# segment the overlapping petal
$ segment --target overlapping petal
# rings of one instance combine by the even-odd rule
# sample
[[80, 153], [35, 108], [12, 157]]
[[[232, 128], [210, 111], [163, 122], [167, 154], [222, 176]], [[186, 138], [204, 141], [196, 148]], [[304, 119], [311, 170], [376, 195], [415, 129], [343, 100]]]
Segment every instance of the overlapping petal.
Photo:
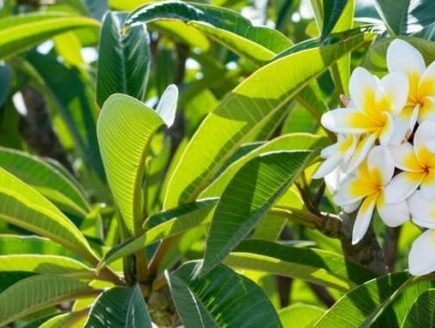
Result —
[[427, 228], [435, 229], [435, 203], [433, 200], [429, 200], [422, 195], [421, 191], [417, 191], [409, 198], [408, 203], [409, 209], [414, 223], [422, 227]]
[[414, 242], [409, 253], [408, 261], [409, 265], [409, 270], [412, 275], [419, 276], [424, 275], [430, 273], [435, 270], [435, 256], [431, 255], [435, 252], [435, 230], [427, 230], [418, 237]]
[[385, 198], [386, 202], [390, 204], [400, 202], [406, 200], [418, 187], [422, 181], [425, 176], [418, 172], [401, 172], [393, 178], [389, 184], [385, 188]]
[[366, 233], [371, 221], [376, 203], [376, 195], [371, 195], [366, 197], [362, 203], [357, 215], [356, 219], [354, 223], [352, 237], [352, 244], [356, 244], [363, 238]]

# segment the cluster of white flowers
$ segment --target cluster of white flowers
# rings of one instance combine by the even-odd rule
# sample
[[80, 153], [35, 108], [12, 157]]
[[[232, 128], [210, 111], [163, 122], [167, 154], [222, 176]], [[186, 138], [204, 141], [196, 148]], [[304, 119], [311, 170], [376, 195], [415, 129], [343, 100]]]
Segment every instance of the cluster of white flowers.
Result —
[[398, 39], [391, 42], [387, 50], [387, 61], [388, 73], [380, 79], [361, 67], [356, 68], [351, 75], [349, 86], [350, 99], [346, 101], [345, 108], [340, 108], [324, 113], [321, 122], [325, 128], [337, 134], [337, 142], [323, 150], [321, 156], [325, 159], [312, 178], [339, 179], [333, 200], [347, 212], [358, 211], [353, 230], [353, 244], [358, 243], [364, 236], [370, 224], [375, 208], [386, 226], [396, 227], [410, 220], [420, 227], [427, 229], [414, 242], [409, 254], [409, 269], [413, 275], [422, 275], [435, 271], [435, 61], [426, 67], [424, 59], [417, 49], [404, 41]]

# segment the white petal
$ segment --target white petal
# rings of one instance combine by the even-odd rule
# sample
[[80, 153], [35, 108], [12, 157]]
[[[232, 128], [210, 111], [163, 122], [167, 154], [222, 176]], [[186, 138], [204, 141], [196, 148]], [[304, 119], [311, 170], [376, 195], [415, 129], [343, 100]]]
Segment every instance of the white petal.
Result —
[[435, 153], [435, 137], [433, 138], [431, 138], [427, 140], [426, 145], [426, 146], [430, 151]]
[[354, 245], [358, 243], [365, 235], [370, 224], [374, 209], [376, 201], [374, 197], [369, 196], [363, 201], [361, 206], [358, 212], [356, 219], [354, 223], [352, 237], [352, 244]]
[[435, 96], [433, 97], [426, 97], [423, 99], [423, 103], [420, 109], [419, 113], [418, 120], [420, 123], [425, 121], [427, 120], [431, 121], [435, 121]]
[[427, 230], [418, 237], [414, 242], [409, 253], [409, 259], [408, 257], [409, 266], [409, 270], [412, 275], [418, 276], [428, 274], [435, 270], [435, 230]]
[[339, 144], [337, 143], [330, 145], [322, 149], [321, 154], [320, 152], [321, 157], [325, 159], [335, 154], [339, 151]]
[[427, 199], [430, 200], [434, 201], [435, 199], [435, 172], [432, 168], [426, 175], [420, 185], [420, 188], [422, 196]]
[[342, 159], [340, 154], [335, 154], [326, 159], [318, 168], [316, 172], [313, 174], [312, 179], [319, 179], [324, 177], [338, 167]]
[[362, 162], [367, 156], [367, 155], [374, 145], [377, 138], [375, 134], [371, 134], [366, 136], [358, 143], [358, 144], [350, 161], [348, 165], [346, 166], [345, 171], [349, 173], [353, 172]]
[[392, 204], [387, 204], [383, 201], [378, 201], [377, 206], [377, 210], [381, 218], [386, 225], [390, 227], [395, 227], [399, 226], [408, 221], [410, 216], [409, 213], [409, 209], [406, 201], [404, 201]]
[[345, 178], [342, 173], [340, 168], [337, 168], [327, 175], [324, 178], [326, 186], [331, 193], [336, 193], [338, 189], [339, 185]]
[[388, 145], [394, 134], [394, 122], [393, 118], [390, 113], [386, 112], [381, 113], [386, 117], [385, 125], [384, 126], [381, 131], [379, 138], [380, 144], [384, 145]]
[[386, 186], [384, 190], [385, 194], [385, 200], [388, 204], [400, 202], [407, 198], [416, 190], [424, 176], [419, 173], [407, 172], [401, 172], [392, 179], [390, 183]]
[[377, 99], [380, 99], [380, 97], [386, 97], [391, 105], [392, 114], [396, 114], [400, 112], [406, 104], [408, 99], [409, 87], [408, 77], [404, 73], [398, 72], [393, 72], [386, 75], [381, 79], [380, 84], [381, 88], [377, 88]]
[[367, 116], [359, 110], [355, 109], [345, 108], [340, 108], [324, 113], [321, 118], [321, 122], [322, 126], [331, 131], [336, 133], [340, 133], [359, 134], [364, 133], [368, 131], [372, 124]]
[[435, 206], [434, 202], [426, 199], [422, 196], [421, 191], [417, 190], [408, 200], [408, 204], [412, 219], [414, 223], [422, 227], [429, 228], [435, 228]]
[[343, 211], [347, 213], [351, 213], [357, 210], [358, 208], [361, 204], [361, 200], [360, 200], [356, 202], [348, 205], [342, 206]]
[[435, 61], [434, 61], [427, 67], [421, 78], [419, 82], [419, 96], [420, 98], [424, 97], [435, 96]]
[[435, 122], [430, 121], [426, 121], [422, 123], [421, 123], [416, 132], [414, 138], [414, 150], [415, 148], [417, 155], [420, 148], [425, 147], [427, 140], [430, 140], [431, 138], [435, 138]]
[[423, 58], [419, 51], [408, 43], [400, 39], [396, 39], [391, 42], [387, 50], [387, 64], [389, 72], [402, 72], [409, 73], [416, 72], [420, 74], [424, 73], [425, 67], [425, 63]]
[[400, 145], [394, 146], [389, 146], [390, 152], [394, 161], [396, 167], [402, 170], [412, 172], [418, 172], [422, 170], [422, 168], [415, 155], [414, 148], [410, 143], [407, 142]]
[[378, 86], [378, 79], [364, 68], [360, 67], [356, 67], [352, 73], [349, 82], [349, 90], [352, 101], [358, 109], [364, 109], [367, 105], [367, 99], [375, 96], [375, 91]]
[[381, 183], [383, 185], [387, 184], [390, 181], [394, 174], [394, 168], [395, 170], [394, 162], [386, 146], [376, 146], [369, 152], [368, 159], [367, 163], [370, 175], [375, 174], [377, 175], [372, 177], [376, 180], [376, 179], [380, 178], [382, 180]]
[[353, 185], [357, 179], [354, 175], [352, 175], [343, 180], [343, 181], [340, 185], [337, 192], [334, 196], [334, 201], [337, 205], [342, 206], [349, 205], [356, 202], [360, 200], [367, 195], [363, 193], [359, 194], [361, 195], [356, 196], [351, 193], [351, 185]]

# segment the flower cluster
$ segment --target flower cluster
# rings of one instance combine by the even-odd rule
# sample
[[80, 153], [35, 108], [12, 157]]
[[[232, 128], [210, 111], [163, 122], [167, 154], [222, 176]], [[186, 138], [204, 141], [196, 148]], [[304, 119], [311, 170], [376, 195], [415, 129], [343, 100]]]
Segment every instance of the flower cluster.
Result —
[[350, 98], [345, 101], [344, 107], [327, 112], [322, 117], [321, 123], [327, 129], [337, 134], [337, 143], [323, 149], [321, 156], [325, 159], [312, 178], [339, 179], [333, 200], [347, 212], [358, 211], [354, 223], [352, 240], [355, 245], [363, 238], [369, 226], [375, 209], [385, 224], [391, 227], [396, 227], [410, 220], [419, 226], [428, 229], [415, 240], [409, 255], [409, 269], [413, 275], [423, 275], [435, 270], [435, 256], [423, 256], [428, 251], [435, 253], [435, 61], [427, 66], [421, 54], [412, 46], [404, 41], [397, 39], [390, 44], [387, 50], [387, 61], [388, 73], [380, 79], [361, 67], [356, 68], [351, 75], [349, 86]]

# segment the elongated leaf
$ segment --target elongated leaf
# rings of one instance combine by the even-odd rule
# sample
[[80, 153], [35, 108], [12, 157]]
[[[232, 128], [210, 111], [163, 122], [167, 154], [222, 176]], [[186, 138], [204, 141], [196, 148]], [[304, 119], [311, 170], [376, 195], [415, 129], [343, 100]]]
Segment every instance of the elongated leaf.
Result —
[[212, 38], [224, 44], [235, 52], [248, 58], [256, 62], [263, 62], [271, 60], [275, 55], [275, 53], [282, 51], [292, 44], [284, 35], [277, 31], [264, 27], [254, 26], [245, 18], [237, 13], [227, 9], [200, 4], [191, 4], [175, 1], [168, 1], [142, 7], [132, 12], [128, 18], [125, 24], [132, 24], [138, 22], [148, 23], [157, 20], [179, 20], [184, 21], [197, 28]]
[[38, 328], [54, 328], [77, 327], [83, 327], [87, 317], [87, 311], [81, 311], [79, 312], [72, 312], [60, 314], [53, 317], [41, 324]]
[[178, 96], [178, 88], [173, 84], [168, 86], [162, 95], [156, 108], [156, 112], [161, 116], [167, 126], [167, 127], [171, 127], [175, 120], [177, 104]]
[[53, 274], [72, 274], [77, 273], [92, 274], [91, 269], [76, 260], [66, 257], [51, 255], [40, 255], [28, 254], [12, 255], [8, 255], [0, 256], [0, 271], [3, 272], [31, 272]]
[[140, 288], [137, 286], [133, 288], [123, 287], [115, 287], [103, 293], [97, 300], [93, 306], [86, 324], [85, 327], [90, 328], [115, 328], [119, 327], [140, 328], [151, 328], [152, 326], [150, 317]]
[[0, 63], [0, 106], [2, 106], [8, 94], [10, 85], [12, 74], [11, 68], [7, 65], [2, 63]]
[[18, 319], [35, 312], [62, 302], [90, 294], [95, 293], [87, 284], [70, 278], [59, 276], [45, 274], [41, 275], [33, 276], [21, 280], [0, 293], [0, 326], [3, 326]]
[[82, 234], [78, 229], [61, 211], [34, 189], [5, 170], [0, 167], [0, 218], [6, 221], [48, 238], [68, 248], [90, 262], [95, 263], [96, 260], [90, 247]]
[[146, 230], [137, 237], [128, 240], [112, 248], [105, 256], [99, 266], [102, 267], [112, 262], [121, 257], [126, 256], [144, 248], [145, 247], [154, 243], [159, 240], [173, 236], [193, 228], [203, 223], [208, 214], [217, 203], [217, 199], [205, 199], [192, 203], [186, 204], [174, 209], [158, 213], [149, 217], [145, 224]]
[[[216, 173], [222, 165], [241, 145], [250, 141], [251, 136], [255, 129], [263, 125], [277, 112], [281, 111], [285, 112], [285, 107], [292, 98], [297, 93], [343, 55], [348, 52], [360, 46], [365, 43], [363, 35], [359, 35], [348, 40], [329, 46], [311, 49], [292, 54], [277, 60], [263, 67], [247, 78], [241, 84], [225, 97], [216, 110], [207, 116], [187, 146], [178, 165], [172, 175], [167, 189], [164, 208], [174, 207], [178, 204], [194, 200], [198, 195], [211, 181]], [[264, 83], [264, 81], [273, 81], [273, 83]], [[289, 71], [293, 74], [283, 74]]]
[[324, 11], [323, 20], [322, 32], [321, 37], [324, 38], [332, 31], [340, 17], [345, 7], [348, 0], [324, 0], [323, 3], [323, 13]]
[[424, 327], [430, 328], [435, 327], [435, 289], [430, 289], [419, 296], [417, 300], [415, 301], [402, 326], [403, 328], [407, 328]]
[[99, 26], [98, 21], [85, 17], [54, 13], [45, 13], [29, 14], [14, 16], [10, 16], [0, 20], [0, 58], [4, 58], [13, 54], [27, 49], [58, 34], [78, 28], [93, 27], [95, 28]]
[[35, 236], [9, 235], [3, 234], [5, 235], [0, 235], [0, 255], [34, 254], [47, 255], [57, 255], [71, 257], [77, 256], [75, 254], [67, 249], [56, 243], [48, 239]]
[[97, 125], [97, 134], [107, 178], [115, 200], [126, 226], [131, 234], [139, 233], [142, 223], [142, 197], [141, 193], [142, 183], [145, 172], [145, 162], [149, 142], [154, 133], [163, 125], [163, 121], [157, 113], [132, 97], [125, 95], [118, 94], [110, 96], [104, 104]]
[[76, 183], [72, 181], [49, 164], [39, 158], [20, 151], [0, 147], [0, 166], [16, 176], [37, 190], [48, 199], [62, 208], [75, 214], [85, 216], [90, 209], [90, 206]]
[[331, 252], [316, 249], [287, 245], [283, 245], [273, 242], [262, 240], [256, 240], [250, 239], [242, 242], [225, 260], [225, 264], [235, 268], [263, 271], [289, 277], [297, 278], [342, 290], [348, 290], [357, 285], [373, 278], [374, 275], [357, 265], [346, 261], [342, 256]]
[[310, 159], [311, 152], [307, 151], [277, 152], [266, 153], [247, 162], [235, 175], [224, 191], [218, 204], [209, 229], [202, 272], [206, 273], [221, 261], [252, 229], [258, 221], [272, 206], [275, 201], [284, 193], [303, 170]]
[[148, 46], [149, 40], [145, 25], [138, 25], [132, 26], [124, 31], [122, 25], [125, 15], [108, 12], [105, 16], [101, 32], [97, 76], [97, 103], [101, 106], [108, 97], [115, 93], [120, 93], [127, 94], [140, 100], [144, 100], [149, 72], [149, 50]]
[[311, 305], [305, 304], [295, 304], [290, 306], [279, 311], [279, 315], [281, 322], [284, 327], [290, 327], [307, 328], [311, 327], [314, 322], [321, 316], [326, 312], [323, 308]]
[[236, 273], [227, 267], [220, 265], [203, 277], [195, 280], [194, 276], [201, 263], [196, 261], [186, 263], [173, 273], [166, 273], [172, 297], [181, 320], [185, 327], [212, 328], [225, 327], [237, 327], [241, 328], [256, 327], [281, 327], [278, 317], [272, 305], [262, 289], [248, 279]]
[[393, 301], [382, 313], [379, 317], [371, 326], [375, 328], [392, 327], [402, 327], [404, 321], [411, 309], [416, 300], [425, 292], [430, 289], [434, 287], [434, 282], [427, 280], [420, 280], [414, 282], [399, 294]]
[[272, 140], [249, 152], [238, 160], [233, 162], [230, 166], [201, 193], [200, 197], [216, 197], [220, 195], [239, 169], [249, 161], [254, 158], [259, 156], [267, 152], [276, 151], [286, 151], [309, 150], [313, 150], [317, 148], [326, 146], [328, 142], [327, 138], [316, 135], [313, 135], [305, 133], [295, 133], [282, 136]]
[[384, 311], [386, 306], [391, 302], [400, 294], [400, 290], [406, 287], [409, 280], [409, 275], [403, 272], [391, 274], [371, 280], [357, 287], [344, 296], [329, 309], [317, 322], [314, 327], [318, 328], [325, 327], [343, 328], [368, 326]]
[[435, 3], [431, 0], [376, 0], [377, 10], [387, 26], [391, 34], [396, 35], [406, 34], [411, 32], [420, 30], [421, 28], [434, 22], [435, 16]]

